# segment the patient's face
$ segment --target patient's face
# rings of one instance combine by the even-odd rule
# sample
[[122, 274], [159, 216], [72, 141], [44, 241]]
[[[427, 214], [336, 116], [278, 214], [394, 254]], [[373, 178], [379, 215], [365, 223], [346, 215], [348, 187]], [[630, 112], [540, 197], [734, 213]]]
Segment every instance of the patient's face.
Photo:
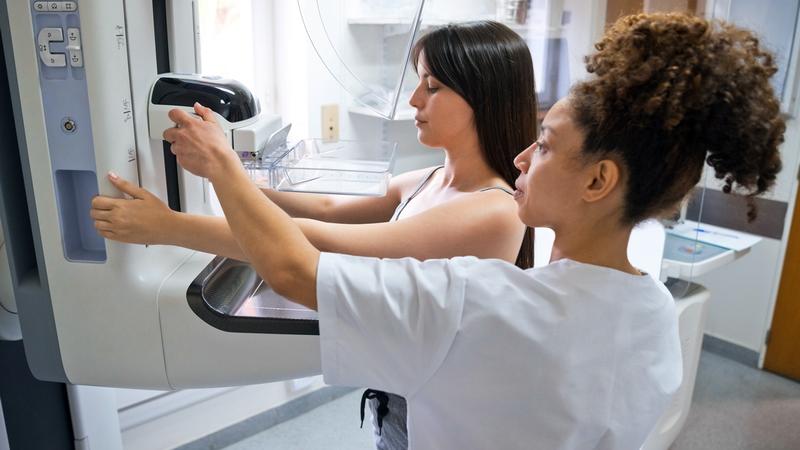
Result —
[[521, 173], [516, 182], [515, 200], [518, 204], [518, 213], [522, 221], [532, 227], [547, 227], [558, 229], [561, 224], [580, 219], [580, 213], [582, 206], [583, 182], [582, 171], [584, 166], [580, 157], [583, 141], [583, 133], [572, 120], [571, 111], [568, 100], [562, 99], [549, 110], [542, 124], [542, 131], [537, 142], [533, 144], [516, 157], [514, 163]]
[[417, 70], [419, 81], [409, 101], [410, 105], [416, 109], [415, 124], [418, 130], [418, 140], [426, 146], [452, 149], [463, 145], [471, 139], [477, 141], [477, 133], [475, 127], [472, 109], [466, 101], [454, 91], [442, 83], [429, 73], [423, 52], [420, 56]]

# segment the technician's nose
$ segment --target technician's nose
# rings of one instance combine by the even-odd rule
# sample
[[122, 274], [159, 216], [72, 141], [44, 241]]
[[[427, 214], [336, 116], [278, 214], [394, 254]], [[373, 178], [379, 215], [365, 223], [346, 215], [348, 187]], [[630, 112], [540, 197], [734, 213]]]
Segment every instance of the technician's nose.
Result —
[[527, 173], [530, 167], [531, 161], [531, 155], [532, 155], [536, 145], [534, 142], [533, 144], [521, 152], [515, 157], [514, 162], [515, 167], [523, 173]]

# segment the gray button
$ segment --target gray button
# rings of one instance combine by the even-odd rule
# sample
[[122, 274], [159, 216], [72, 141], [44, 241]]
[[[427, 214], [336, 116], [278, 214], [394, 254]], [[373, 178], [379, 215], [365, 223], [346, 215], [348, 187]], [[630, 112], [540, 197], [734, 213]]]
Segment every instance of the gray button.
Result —
[[45, 65], [49, 67], [66, 67], [66, 55], [58, 53], [59, 54], [55, 54], [40, 52], [40, 57]]
[[68, 49], [68, 54], [71, 67], [83, 67], [83, 63], [82, 52], [80, 49]]
[[43, 1], [39, 1], [34, 3], [33, 7], [34, 11], [39, 12], [49, 11], [48, 3]]
[[80, 30], [77, 28], [67, 28], [67, 47], [73, 47], [77, 48], [81, 47], [81, 43]]
[[63, 11], [63, 7], [62, 2], [47, 2], [49, 12], [50, 11]]
[[63, 41], [63, 30], [60, 28], [42, 28], [37, 35], [37, 41], [40, 58], [45, 65], [49, 67], [66, 67], [66, 55], [58, 53], [50, 53], [50, 42], [58, 42]]
[[73, 1], [64, 1], [66, 2], [61, 2], [62, 4], [62, 11], [76, 11], [77, 9], [77, 3]]
[[60, 28], [42, 28], [38, 35], [38, 43], [46, 42], [59, 41], [63, 41], [63, 30]]

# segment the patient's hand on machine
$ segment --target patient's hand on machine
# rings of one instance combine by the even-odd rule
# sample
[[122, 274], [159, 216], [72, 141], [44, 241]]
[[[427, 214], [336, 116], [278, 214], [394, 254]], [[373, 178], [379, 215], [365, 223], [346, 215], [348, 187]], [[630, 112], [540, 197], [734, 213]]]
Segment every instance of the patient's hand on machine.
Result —
[[[189, 227], [193, 218], [173, 211], [160, 199], [145, 189], [117, 176], [113, 173], [109, 173], [108, 179], [118, 190], [131, 197], [130, 199], [98, 196], [93, 199], [90, 214], [100, 235], [105, 238], [126, 243], [180, 245], [207, 251], [217, 250], [234, 257], [241, 256], [238, 251], [226, 252], [226, 244], [219, 248], [200, 245], [193, 239], [187, 240], [179, 234], [187, 231], [182, 218], [188, 219]], [[173, 143], [172, 149], [178, 156], [178, 160], [184, 167], [196, 170], [200, 167], [212, 171], [218, 168], [213, 164], [218, 159], [209, 157], [215, 152], [179, 151], [184, 147], [204, 149], [210, 147], [226, 156], [235, 156], [234, 151], [225, 152], [228, 147], [221, 129], [213, 120], [207, 121], [193, 119], [186, 123], [192, 132], [186, 133], [177, 126], [164, 133], [166, 139]], [[212, 115], [209, 109], [196, 105], [196, 111], [204, 116]], [[181, 111], [183, 115], [177, 114], [183, 119], [191, 116]], [[200, 239], [214, 237], [212, 232], [212, 236], [195, 236]], [[172, 110], [169, 114], [171, 118], [179, 110]], [[212, 230], [219, 228], [218, 224], [212, 224]], [[179, 135], [181, 139], [179, 143], [175, 142]], [[196, 230], [202, 235], [204, 230]]]
[[127, 243], [144, 244], [171, 244], [173, 240], [170, 236], [170, 232], [176, 228], [170, 225], [176, 218], [177, 213], [173, 211], [160, 199], [145, 189], [138, 186], [113, 174], [109, 174], [108, 179], [117, 189], [131, 197], [130, 199], [98, 196], [93, 199], [90, 215], [95, 220], [95, 227], [100, 235], [105, 238]]

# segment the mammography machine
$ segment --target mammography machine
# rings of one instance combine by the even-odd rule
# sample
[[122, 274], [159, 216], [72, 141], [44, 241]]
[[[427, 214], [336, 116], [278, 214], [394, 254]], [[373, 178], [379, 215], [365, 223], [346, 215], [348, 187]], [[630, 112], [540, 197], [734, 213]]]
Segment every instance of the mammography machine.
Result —
[[[104, 178], [112, 170], [160, 195], [175, 209], [200, 213], [212, 213], [210, 184], [178, 168], [160, 136], [172, 124], [166, 116], [167, 110], [200, 101], [216, 111], [235, 148], [256, 171], [272, 172], [277, 184], [289, 178], [298, 191], [313, 184], [315, 192], [343, 192], [335, 188], [354, 178], [378, 191], [387, 179], [394, 148], [375, 143], [381, 158], [372, 162], [372, 172], [354, 166], [354, 160], [334, 153], [353, 153], [352, 145], [333, 149], [311, 142], [288, 148], [277, 117], [260, 114], [258, 101], [236, 82], [208, 77], [159, 75], [159, 53], [168, 40], [154, 29], [153, 10], [149, 4], [84, 0], [79, 2], [6, 2], [3, 40], [9, 75], [27, 199], [26, 208], [5, 208], [6, 221], [30, 215], [32, 239], [18, 240], [14, 229], [8, 236], [10, 271], [31, 370], [40, 379], [82, 384], [170, 389], [242, 384], [294, 378], [319, 373], [319, 351], [314, 313], [268, 293], [250, 266], [209, 255], [171, 247], [126, 245], [103, 240], [95, 231], [87, 210], [94, 194], [119, 195]], [[321, 153], [348, 166], [309, 165]], [[280, 152], [277, 163], [261, 153], [272, 136], [273, 152]], [[332, 173], [338, 175], [339, 184], [330, 182]], [[193, 34], [191, 28], [186, 35], [191, 47]], [[181, 39], [168, 42], [177, 48]]]

